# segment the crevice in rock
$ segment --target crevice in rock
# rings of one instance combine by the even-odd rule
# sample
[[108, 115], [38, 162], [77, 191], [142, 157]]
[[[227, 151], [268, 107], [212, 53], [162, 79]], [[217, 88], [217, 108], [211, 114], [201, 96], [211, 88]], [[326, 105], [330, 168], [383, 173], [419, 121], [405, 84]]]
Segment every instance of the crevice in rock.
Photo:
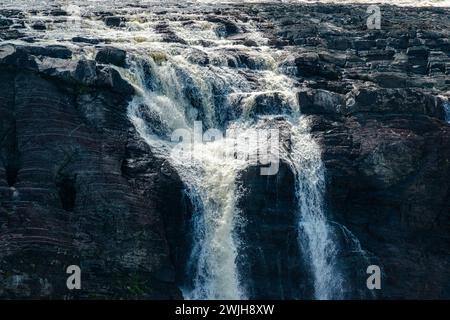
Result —
[[[14, 84], [11, 86], [12, 92], [10, 97], [11, 99], [8, 112], [1, 114], [2, 119], [0, 121], [0, 159], [3, 164], [5, 171], [6, 180], [9, 187], [12, 187], [16, 184], [18, 173], [20, 166], [20, 154], [18, 144], [16, 120], [14, 114], [16, 89]], [[12, 79], [14, 79], [14, 75], [12, 75]]]
[[60, 166], [57, 168], [55, 176], [55, 182], [62, 207], [65, 211], [69, 212], [73, 212], [75, 208], [77, 192], [76, 184], [77, 180], [77, 174], [71, 172], [67, 169], [74, 160], [78, 152], [75, 150], [68, 151], [62, 150], [64, 154], [64, 158]]
[[6, 161], [5, 165], [6, 177], [8, 186], [12, 187], [16, 184], [18, 173], [20, 166], [20, 153], [18, 147], [17, 133], [16, 124], [14, 120], [13, 126], [9, 132], [6, 137]]
[[159, 180], [158, 196], [157, 209], [161, 214], [169, 247], [171, 261], [175, 269], [175, 279], [176, 285], [180, 288], [189, 288], [193, 286], [193, 280], [195, 273], [189, 266], [193, 266], [197, 264], [190, 261], [193, 244], [193, 227], [192, 223], [193, 207], [191, 201], [187, 195], [182, 182], [177, 177], [170, 179], [164, 178]]
[[77, 174], [72, 175], [64, 174], [61, 175], [56, 183], [62, 207], [65, 211], [72, 212], [74, 211], [76, 200], [77, 191], [76, 188], [76, 184]]

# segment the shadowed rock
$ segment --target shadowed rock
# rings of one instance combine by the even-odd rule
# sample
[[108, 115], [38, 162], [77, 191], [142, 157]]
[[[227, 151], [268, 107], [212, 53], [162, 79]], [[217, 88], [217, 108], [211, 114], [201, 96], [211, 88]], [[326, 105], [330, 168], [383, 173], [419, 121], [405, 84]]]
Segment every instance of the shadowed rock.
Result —
[[97, 54], [95, 59], [98, 63], [107, 64], [112, 64], [121, 67], [125, 67], [126, 59], [126, 51], [111, 47], [106, 47], [108, 48], [103, 48], [99, 50]]

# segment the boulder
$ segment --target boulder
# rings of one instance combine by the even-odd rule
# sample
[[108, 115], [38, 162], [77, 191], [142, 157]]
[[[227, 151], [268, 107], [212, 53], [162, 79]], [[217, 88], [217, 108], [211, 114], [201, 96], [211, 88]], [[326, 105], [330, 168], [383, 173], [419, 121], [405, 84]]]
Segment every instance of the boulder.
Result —
[[101, 41], [98, 39], [93, 38], [89, 38], [77, 36], [72, 38], [72, 41], [76, 43], [84, 43], [91, 44], [95, 45], [100, 43]]
[[250, 99], [244, 104], [251, 103], [250, 110], [250, 115], [254, 117], [262, 115], [292, 114], [293, 105], [291, 105], [292, 101], [289, 101], [285, 95], [281, 92], [275, 92], [273, 93], [261, 93], [251, 97], [247, 99]]
[[404, 88], [408, 86], [407, 82], [408, 78], [405, 74], [401, 73], [391, 72], [374, 72], [376, 73], [369, 74], [368, 78], [372, 81], [376, 83], [381, 87], [386, 88]]
[[75, 80], [84, 85], [85, 85], [89, 86], [94, 84], [96, 80], [97, 76], [97, 67], [95, 61], [91, 60], [80, 60], [77, 64], [75, 71], [73, 72], [73, 76]]
[[114, 16], [107, 16], [109, 17], [105, 17], [104, 20], [105, 24], [110, 27], [121, 27], [123, 22], [124, 21], [122, 17]]
[[392, 113], [401, 114], [408, 114], [425, 115], [442, 119], [444, 118], [442, 105], [443, 101], [438, 97], [413, 89], [391, 89], [367, 87], [361, 87], [352, 91], [346, 95], [345, 113], [351, 114], [363, 112], [386, 114]]
[[123, 50], [117, 48], [111, 47], [100, 48], [96, 55], [95, 59], [98, 63], [105, 64], [110, 64], [115, 65], [121, 67], [125, 67], [126, 61], [126, 52]]
[[302, 77], [322, 77], [331, 80], [335, 80], [339, 78], [340, 74], [335, 65], [322, 61], [317, 53], [309, 52], [298, 54], [295, 58], [294, 62], [296, 66], [297, 70], [297, 74]]
[[345, 106], [345, 102], [343, 96], [337, 93], [321, 89], [307, 89], [299, 91], [298, 96], [301, 114], [338, 114], [342, 112], [342, 107]]
[[66, 47], [65, 46], [57, 45], [51, 45], [47, 46], [25, 46], [21, 47], [21, 50], [23, 50], [32, 55], [37, 56], [44, 56], [53, 58], [64, 59], [70, 59], [72, 56], [72, 51]]
[[223, 18], [215, 16], [207, 16], [206, 20], [213, 23], [219, 24], [220, 25], [216, 28], [216, 32], [219, 36], [224, 37], [228, 37], [236, 34], [240, 32], [240, 30], [238, 26], [233, 22], [225, 18]]
[[8, 28], [14, 23], [12, 19], [4, 18], [0, 18], [0, 29], [3, 29]]
[[47, 29], [46, 24], [42, 21], [38, 21], [34, 23], [30, 26], [35, 30], [37, 30], [42, 31]]
[[67, 11], [64, 10], [59, 8], [60, 9], [54, 9], [50, 11], [50, 15], [57, 17], [62, 16], [66, 16], [68, 15]]
[[134, 89], [132, 85], [122, 78], [119, 72], [113, 68], [109, 67], [98, 67], [97, 72], [96, 85], [100, 87], [104, 87], [109, 89], [115, 92], [129, 96], [134, 93]]

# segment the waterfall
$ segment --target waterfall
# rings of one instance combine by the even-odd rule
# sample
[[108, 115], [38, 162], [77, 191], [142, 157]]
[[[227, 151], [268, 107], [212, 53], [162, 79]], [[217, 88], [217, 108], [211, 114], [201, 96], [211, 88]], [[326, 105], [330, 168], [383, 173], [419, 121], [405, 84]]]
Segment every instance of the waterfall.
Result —
[[[170, 152], [174, 146], [160, 130], [158, 126], [154, 128], [143, 120], [145, 112], [155, 115], [166, 126], [174, 129], [183, 128], [194, 135], [195, 128], [189, 128], [189, 119], [183, 115], [189, 115], [192, 108], [186, 101], [181, 88], [180, 79], [175, 76], [174, 67], [159, 66], [151, 59], [153, 81], [157, 83], [164, 82], [157, 91], [145, 90], [130, 103], [129, 115], [140, 134], [155, 151], [165, 158], [169, 159], [180, 175], [187, 188], [194, 210], [193, 220], [194, 244], [191, 255], [190, 267], [194, 275], [194, 289], [182, 291], [186, 299], [241, 299], [247, 297], [241, 285], [236, 263], [237, 249], [241, 245], [234, 232], [240, 217], [236, 204], [239, 195], [235, 185], [237, 174], [251, 163], [246, 159], [237, 159], [225, 156], [236, 141], [236, 137], [226, 137], [216, 141], [196, 144], [187, 148], [186, 153], [179, 157]], [[309, 133], [309, 125], [306, 117], [298, 117], [298, 106], [291, 95], [293, 114], [285, 119], [291, 123], [291, 136], [292, 144], [290, 153], [286, 151], [280, 155], [290, 161], [296, 176], [296, 186], [299, 220], [299, 245], [307, 254], [314, 278], [315, 298], [320, 299], [342, 299], [342, 277], [335, 263], [336, 248], [325, 212], [323, 202], [325, 173], [321, 157], [320, 148]], [[258, 126], [245, 118], [237, 120], [228, 126], [240, 130], [242, 134]], [[140, 83], [140, 87], [145, 87], [145, 78], [142, 74], [142, 62], [135, 62], [133, 71]], [[214, 115], [204, 115], [208, 121], [213, 121]], [[211, 96], [203, 91], [204, 96]]]
[[[194, 288], [181, 288], [186, 299], [242, 299], [246, 297], [240, 284], [236, 263], [239, 241], [234, 232], [239, 215], [236, 203], [238, 196], [235, 183], [237, 174], [251, 164], [251, 157], [233, 157], [233, 153], [253, 155], [257, 153], [257, 144], [241, 144], [242, 140], [251, 137], [257, 124], [241, 121], [237, 121], [228, 125], [226, 135], [220, 139], [212, 141], [194, 141], [193, 137], [202, 132], [202, 124], [194, 121], [196, 115], [200, 112], [207, 125], [216, 124], [211, 92], [212, 88], [205, 81], [204, 74], [198, 73], [198, 68], [181, 59], [159, 65], [153, 58], [144, 60], [137, 58], [131, 62], [130, 74], [125, 77], [133, 80], [139, 92], [130, 104], [129, 117], [139, 133], [152, 148], [156, 155], [169, 160], [179, 174], [186, 186], [194, 211], [192, 224], [194, 237], [194, 243], [188, 267], [193, 275]], [[220, 80], [226, 79], [224, 91], [233, 90], [235, 94], [230, 96], [228, 100], [233, 101], [239, 93], [245, 97], [242, 101], [251, 104], [252, 96], [247, 94], [236, 92], [240, 86], [247, 90], [247, 83], [241, 84], [242, 80], [235, 70], [229, 69], [230, 75], [224, 74], [225, 70], [221, 71]], [[197, 109], [188, 102], [183, 81], [194, 81], [202, 91], [196, 91], [202, 98], [197, 102], [204, 105]], [[169, 136], [180, 130], [191, 137], [181, 153], [174, 152], [179, 144], [169, 140]], [[196, 78], [185, 78], [186, 73]], [[207, 75], [210, 80], [213, 75]]]
[[[187, 187], [194, 210], [192, 225], [194, 237], [190, 266], [193, 276], [194, 289], [181, 288], [186, 299], [241, 299], [246, 297], [241, 284], [236, 264], [237, 252], [240, 242], [233, 231], [240, 218], [236, 203], [238, 196], [235, 183], [237, 174], [249, 165], [248, 160], [229, 158], [224, 159], [224, 150], [228, 150], [230, 145], [234, 145], [234, 139], [226, 138], [212, 142], [195, 144], [192, 148], [187, 148], [187, 158], [177, 157], [170, 153], [173, 144], [167, 140], [169, 131], [163, 130], [183, 128], [194, 134], [194, 129], [188, 126], [200, 112], [207, 126], [217, 124], [216, 108], [221, 112], [221, 107], [216, 107], [211, 97], [212, 87], [206, 82], [221, 80], [224, 84], [221, 91], [229, 93], [227, 101], [231, 103], [236, 100], [236, 96], [243, 97], [239, 102], [248, 110], [262, 89], [251, 91], [252, 85], [235, 70], [223, 68], [209, 72], [199, 72], [198, 68], [180, 59], [158, 65], [152, 58], [146, 61], [150, 67], [153, 87], [148, 88], [143, 70], [142, 62], [134, 62], [134, 73], [142, 90], [141, 95], [136, 97], [130, 105], [130, 117], [141, 135], [154, 150], [165, 158], [170, 158], [172, 165], [176, 168]], [[341, 277], [334, 264], [335, 248], [327, 222], [323, 205], [324, 171], [319, 147], [309, 133], [309, 128], [306, 119], [302, 117], [298, 121], [298, 104], [294, 95], [288, 92], [295, 92], [291, 83], [277, 75], [263, 71], [258, 75], [265, 76], [265, 92], [270, 92], [267, 83], [283, 80], [280, 85], [289, 85], [284, 88], [275, 88], [285, 93], [284, 99], [291, 107], [292, 113], [286, 120], [293, 123], [291, 132], [292, 138], [291, 162], [297, 177], [296, 182], [299, 217], [299, 242], [301, 247], [307, 254], [314, 278], [315, 297], [319, 299], [341, 298]], [[182, 81], [196, 82], [195, 87], [202, 89], [196, 92], [203, 97], [197, 101], [204, 105], [196, 109], [187, 100]], [[227, 126], [245, 130], [255, 128], [255, 123], [245, 118], [248, 112], [243, 112], [243, 116]], [[152, 126], [144, 121], [144, 114], [151, 114], [159, 120], [160, 125]], [[181, 78], [186, 74], [194, 78]], [[183, 66], [185, 72], [180, 71]]]
[[[292, 80], [273, 71], [274, 67], [274, 58], [262, 48], [252, 51], [219, 38], [216, 33], [202, 27], [198, 34], [189, 34], [191, 43], [198, 43], [198, 38], [218, 41], [219, 47], [197, 49], [192, 47], [182, 47], [171, 44], [162, 44], [157, 51], [152, 49], [134, 50], [129, 71], [121, 70], [122, 74], [136, 86], [138, 93], [130, 104], [129, 117], [144, 140], [149, 144], [156, 155], [168, 160], [177, 171], [185, 185], [194, 210], [192, 220], [193, 246], [187, 272], [193, 276], [193, 288], [181, 287], [184, 297], [188, 299], [243, 299], [247, 297], [241, 284], [236, 263], [240, 241], [235, 233], [236, 225], [242, 219], [236, 205], [239, 195], [236, 185], [237, 174], [253, 163], [251, 157], [258, 152], [257, 145], [239, 143], [251, 136], [261, 122], [249, 118], [257, 98], [276, 96], [289, 105], [297, 106]], [[226, 129], [226, 135], [221, 139], [207, 142], [194, 141], [202, 129]], [[183, 149], [184, 153], [173, 152], [179, 144], [172, 142], [170, 137], [180, 129], [191, 143]], [[243, 64], [240, 55], [248, 55], [245, 64], [251, 64], [251, 69], [239, 67]], [[209, 62], [207, 66], [197, 62], [206, 54]], [[248, 154], [250, 157], [231, 157], [237, 150], [239, 154]], [[237, 115], [223, 116], [236, 109], [240, 111]], [[185, 37], [189, 36], [183, 30], [177, 29]], [[200, 128], [196, 127], [196, 119], [201, 121]], [[253, 38], [258, 39], [259, 35], [254, 33]]]
[[[141, 135], [150, 146], [165, 159], [170, 159], [171, 163], [180, 175], [188, 190], [188, 195], [193, 205], [194, 214], [192, 223], [194, 238], [194, 246], [192, 250], [190, 265], [195, 264], [190, 271], [194, 274], [194, 288], [190, 291], [182, 287], [184, 297], [188, 299], [240, 299], [245, 297], [239, 284], [238, 274], [236, 269], [237, 241], [233, 234], [234, 226], [237, 214], [235, 206], [235, 182], [238, 168], [244, 164], [237, 159], [230, 159], [224, 162], [224, 152], [230, 144], [230, 140], [223, 139], [207, 143], [199, 142], [188, 147], [185, 154], [179, 154], [170, 151], [175, 147], [162, 133], [156, 134], [151, 126], [143, 120], [143, 116], [146, 112], [155, 116], [166, 126], [172, 130], [183, 128], [194, 136], [194, 128], [189, 128], [189, 121], [185, 116], [184, 108], [191, 110], [184, 98], [179, 80], [175, 75], [175, 70], [171, 65], [158, 66], [150, 59], [153, 70], [152, 76], [157, 76], [156, 82], [164, 83], [154, 92], [145, 87], [145, 78], [142, 73], [142, 65], [134, 64], [134, 70], [138, 77], [140, 84], [144, 89], [141, 96], [137, 96], [130, 105], [129, 115]], [[170, 133], [168, 128], [165, 133]]]
[[445, 120], [450, 124], [450, 101], [449, 103], [448, 101], [444, 103]]
[[298, 125], [293, 127], [292, 141], [293, 145], [291, 155], [292, 159], [291, 163], [296, 173], [296, 194], [298, 203], [299, 223], [299, 238], [300, 246], [307, 255], [314, 279], [314, 295], [316, 299], [325, 300], [343, 298], [343, 280], [336, 263], [336, 256], [337, 252], [336, 241], [333, 237], [333, 233], [325, 213], [324, 203], [325, 179], [325, 170], [321, 158], [320, 147], [310, 135], [307, 119], [301, 119]]
[[[154, 155], [167, 160], [178, 173], [183, 182], [192, 205], [192, 247], [186, 271], [192, 278], [189, 285], [180, 285], [185, 299], [246, 299], [245, 280], [240, 277], [237, 262], [238, 249], [244, 245], [237, 235], [236, 228], [246, 220], [237, 207], [241, 191], [236, 184], [238, 174], [255, 163], [252, 155], [260, 153], [258, 144], [241, 144], [254, 135], [254, 130], [268, 130], [274, 119], [282, 120], [285, 125], [280, 128], [283, 137], [289, 136], [289, 143], [282, 143], [277, 155], [289, 164], [296, 176], [296, 193], [298, 205], [298, 243], [313, 276], [315, 299], [342, 299], [343, 278], [336, 263], [337, 245], [323, 204], [325, 173], [320, 147], [311, 135], [307, 118], [299, 114], [296, 80], [280, 72], [278, 65], [291, 52], [266, 46], [267, 41], [251, 23], [240, 22], [239, 29], [245, 31], [248, 37], [257, 41], [258, 47], [246, 47], [224, 38], [217, 31], [214, 23], [202, 21], [200, 15], [188, 29], [177, 21], [170, 21], [171, 37], [182, 37], [188, 44], [166, 42], [153, 34], [144, 34], [151, 47], [140, 41], [132, 46], [125, 44], [120, 45], [129, 52], [129, 68], [118, 71], [136, 87], [137, 93], [129, 106], [128, 115], [140, 135], [150, 146]], [[130, 37], [144, 37], [139, 22], [133, 22], [129, 28]], [[144, 19], [145, 28], [158, 23], [157, 19]], [[203, 130], [212, 133], [215, 139], [202, 139]], [[250, 155], [246, 157], [235, 157], [236, 152]]]

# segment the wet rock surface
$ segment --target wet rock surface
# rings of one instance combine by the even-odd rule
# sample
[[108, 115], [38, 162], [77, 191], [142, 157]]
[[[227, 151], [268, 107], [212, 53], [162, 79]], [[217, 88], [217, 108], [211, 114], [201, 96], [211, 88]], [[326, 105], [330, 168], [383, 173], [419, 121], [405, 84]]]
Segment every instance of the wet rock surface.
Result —
[[246, 281], [246, 291], [250, 299], [313, 299], [311, 275], [308, 271], [298, 246], [297, 225], [298, 221], [294, 185], [294, 176], [288, 165], [281, 163], [279, 173], [275, 176], [261, 176], [259, 166], [251, 167], [244, 171], [239, 178], [240, 184], [245, 190], [244, 194], [239, 201], [239, 207], [246, 220], [239, 228], [238, 234], [241, 242], [246, 244], [239, 250], [238, 264], [240, 267], [242, 276]]
[[[126, 67], [127, 52], [113, 46], [106, 35], [102, 39], [73, 35], [69, 41], [93, 50], [95, 55], [81, 58], [79, 46], [41, 42], [44, 35], [58, 26], [58, 19], [69, 19], [59, 7], [46, 12], [45, 22], [30, 10], [0, 9], [0, 80], [0, 298], [181, 298], [177, 285], [186, 281], [182, 273], [189, 241], [184, 233], [189, 219], [189, 209], [181, 180], [170, 166], [154, 156], [127, 118], [127, 105], [136, 91], [119, 69]], [[381, 30], [368, 30], [366, 26], [366, 7], [353, 5], [291, 5], [278, 3], [207, 6], [196, 8], [173, 6], [158, 13], [160, 21], [151, 32], [159, 35], [164, 42], [188, 46], [184, 33], [177, 34], [166, 21], [194, 22], [184, 12], [193, 13], [216, 26], [215, 33], [245, 48], [255, 48], [258, 43], [248, 37], [239, 22], [253, 21], [268, 40], [269, 47], [286, 49], [289, 53], [275, 67], [297, 80], [300, 111], [311, 119], [314, 137], [320, 142], [327, 171], [327, 203], [333, 220], [351, 230], [367, 253], [371, 263], [381, 265], [383, 272], [383, 288], [376, 295], [382, 298], [450, 298], [450, 126], [446, 123], [444, 105], [450, 94], [450, 17], [448, 9], [382, 7]], [[280, 177], [272, 179], [258, 176], [251, 167], [241, 175], [241, 182], [249, 188], [240, 205], [249, 223], [241, 230], [249, 243], [242, 251], [250, 260], [240, 263], [244, 274], [251, 278], [247, 289], [252, 298], [310, 298], [311, 285], [291, 244], [295, 242], [292, 173], [283, 166]], [[246, 50], [228, 51], [228, 67], [241, 69], [245, 77], [252, 78], [252, 71], [270, 67], [256, 59]], [[132, 23], [121, 9], [93, 12], [90, 19], [101, 21], [109, 28], [125, 31]], [[287, 112], [277, 94], [259, 95], [251, 116]], [[78, 292], [67, 290], [65, 269], [72, 264], [80, 265], [83, 271], [83, 289]], [[356, 272], [349, 267], [353, 289], [347, 293], [349, 298], [365, 298], [365, 270]], [[189, 55], [188, 60], [203, 66], [219, 64], [200, 50]], [[339, 256], [348, 267], [355, 260], [350, 247]], [[139, 10], [156, 11], [160, 9], [143, 5]], [[204, 47], [216, 45], [205, 41], [196, 41]], [[164, 55], [155, 55], [154, 60], [164, 61]], [[20, 44], [6, 42], [23, 39]]]
[[114, 48], [106, 47], [108, 48], [101, 48], [98, 52], [96, 56], [96, 60], [98, 63], [115, 65], [121, 67], [125, 67], [126, 59], [126, 52], [122, 50]]

